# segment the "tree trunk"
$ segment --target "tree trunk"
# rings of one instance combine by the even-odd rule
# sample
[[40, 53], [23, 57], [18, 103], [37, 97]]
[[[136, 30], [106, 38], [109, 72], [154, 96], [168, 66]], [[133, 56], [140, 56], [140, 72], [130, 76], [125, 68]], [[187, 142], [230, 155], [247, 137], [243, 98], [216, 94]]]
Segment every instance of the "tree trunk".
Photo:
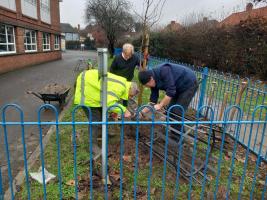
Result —
[[109, 54], [110, 54], [110, 58], [113, 58], [115, 49], [114, 47], [115, 43], [115, 41], [111, 41], [110, 39], [108, 46]]
[[[145, 71], [147, 68], [148, 59], [149, 51], [149, 34], [147, 30], [144, 31], [142, 46], [141, 48], [143, 52], [143, 60], [142, 65], [140, 69], [140, 71]], [[140, 84], [140, 92], [138, 98], [138, 105], [140, 106], [142, 103], [142, 98], [144, 89], [143, 85]]]

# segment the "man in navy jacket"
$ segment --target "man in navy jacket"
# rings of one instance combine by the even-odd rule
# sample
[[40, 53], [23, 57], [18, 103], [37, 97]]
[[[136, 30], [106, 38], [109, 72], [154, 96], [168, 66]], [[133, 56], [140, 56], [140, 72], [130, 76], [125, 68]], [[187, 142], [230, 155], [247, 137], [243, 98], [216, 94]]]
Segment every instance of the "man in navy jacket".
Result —
[[[184, 110], [186, 111], [198, 88], [197, 78], [194, 72], [190, 69], [181, 65], [174, 64], [168, 63], [164, 63], [151, 70], [144, 71], [140, 71], [138, 77], [141, 84], [151, 89], [150, 101], [155, 104], [154, 106], [155, 110], [159, 110], [166, 106], [170, 107], [177, 104], [183, 106]], [[174, 115], [169, 115], [174, 119], [178, 120], [180, 119], [176, 116], [181, 114], [181, 110], [176, 107], [170, 111]], [[165, 95], [163, 99], [158, 103], [159, 94], [159, 90], [165, 91]], [[177, 130], [180, 130], [181, 126], [175, 125], [176, 126], [171, 126]], [[143, 113], [149, 112], [149, 109], [143, 109]]]

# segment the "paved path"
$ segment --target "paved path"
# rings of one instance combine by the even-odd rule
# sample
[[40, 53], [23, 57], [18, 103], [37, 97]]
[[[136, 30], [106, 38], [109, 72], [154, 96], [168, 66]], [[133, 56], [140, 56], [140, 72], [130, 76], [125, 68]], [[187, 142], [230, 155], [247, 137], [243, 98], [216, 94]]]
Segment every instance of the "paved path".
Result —
[[[25, 121], [37, 121], [37, 110], [43, 103], [41, 100], [27, 93], [28, 90], [37, 91], [41, 90], [46, 84], [55, 83], [73, 86], [75, 78], [74, 75], [74, 69], [79, 59], [85, 59], [87, 58], [96, 59], [96, 52], [80, 51], [68, 51], [63, 54], [63, 59], [58, 61], [51, 62], [26, 68], [12, 72], [0, 75], [0, 109], [4, 104], [14, 103], [19, 105], [23, 109]], [[9, 148], [11, 153], [10, 157], [13, 177], [23, 165], [23, 157], [21, 139], [21, 129], [19, 126], [7, 127], [8, 135], [8, 140]], [[27, 156], [30, 155], [39, 143], [39, 129], [35, 126], [31, 126], [29, 127], [25, 127], [25, 135], [27, 146]], [[0, 127], [0, 164], [3, 177], [3, 181], [4, 189], [6, 189], [7, 183], [7, 165], [5, 153], [5, 144], [3, 135], [3, 127]], [[19, 114], [12, 109], [9, 109], [7, 113], [7, 120], [12, 121], [20, 121]], [[51, 121], [55, 119], [53, 112], [47, 109], [42, 115], [42, 121]], [[49, 127], [43, 127], [43, 132], [44, 134]], [[0, 120], [2, 120], [2, 116], [0, 116]], [[57, 103], [53, 104], [57, 106]]]

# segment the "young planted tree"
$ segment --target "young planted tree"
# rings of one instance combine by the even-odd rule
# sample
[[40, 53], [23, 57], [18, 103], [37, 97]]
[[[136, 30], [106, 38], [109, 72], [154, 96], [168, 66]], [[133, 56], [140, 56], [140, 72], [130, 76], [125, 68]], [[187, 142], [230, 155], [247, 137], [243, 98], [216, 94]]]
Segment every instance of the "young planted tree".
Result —
[[103, 29], [107, 37], [108, 41], [108, 47], [111, 57], [113, 57], [115, 44], [117, 40], [123, 33], [128, 32], [132, 30], [134, 25], [134, 21], [132, 16], [129, 12], [129, 7], [130, 3], [126, 0], [88, 0], [86, 10], [86, 19], [89, 23], [93, 19], [99, 27]]
[[[162, 15], [162, 11], [166, 2], [166, 0], [144, 0], [142, 13], [136, 12], [135, 12], [139, 19], [142, 25], [142, 38], [141, 49], [143, 56], [142, 67], [141, 65], [140, 70], [146, 70], [149, 52], [149, 37], [151, 29], [160, 19]], [[143, 88], [141, 85], [138, 100], [138, 104], [141, 105], [142, 101]]]

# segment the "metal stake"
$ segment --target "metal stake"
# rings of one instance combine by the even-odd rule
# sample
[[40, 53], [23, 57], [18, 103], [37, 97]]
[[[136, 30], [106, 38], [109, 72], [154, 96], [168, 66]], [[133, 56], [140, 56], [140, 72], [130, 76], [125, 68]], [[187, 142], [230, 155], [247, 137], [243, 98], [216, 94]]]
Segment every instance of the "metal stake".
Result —
[[99, 48], [97, 49], [98, 55], [98, 64], [99, 78], [101, 78], [101, 92], [102, 112], [102, 123], [103, 121], [102, 128], [102, 178], [105, 179], [107, 170], [106, 167], [107, 167], [106, 152], [107, 145], [106, 140], [107, 142], [106, 129], [106, 122], [107, 102], [107, 75], [108, 55], [108, 50], [105, 48]]

